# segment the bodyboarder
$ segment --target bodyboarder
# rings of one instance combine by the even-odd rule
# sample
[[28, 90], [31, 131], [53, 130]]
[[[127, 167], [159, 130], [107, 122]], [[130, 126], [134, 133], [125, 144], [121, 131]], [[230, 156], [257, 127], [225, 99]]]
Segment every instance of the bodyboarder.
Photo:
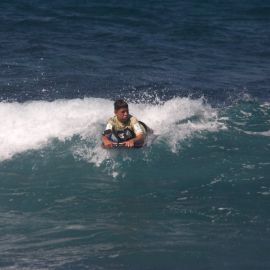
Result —
[[150, 130], [144, 123], [140, 121], [135, 117], [129, 114], [129, 110], [127, 102], [122, 99], [119, 99], [114, 102], [114, 111], [115, 115], [108, 120], [105, 130], [102, 135], [103, 148], [112, 148], [120, 145], [128, 148], [141, 147], [144, 145], [148, 130]]

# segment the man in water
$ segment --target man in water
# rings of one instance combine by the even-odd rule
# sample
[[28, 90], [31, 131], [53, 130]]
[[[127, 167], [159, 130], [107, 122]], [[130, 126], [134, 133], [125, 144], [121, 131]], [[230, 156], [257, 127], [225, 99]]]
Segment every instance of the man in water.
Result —
[[112, 148], [119, 143], [124, 146], [128, 148], [139, 147], [143, 146], [145, 138], [146, 132], [146, 127], [143, 123], [138, 121], [137, 118], [129, 114], [128, 104], [124, 100], [120, 99], [115, 101], [114, 106], [114, 110], [115, 116], [109, 119], [105, 130], [102, 135], [102, 140], [104, 148]]

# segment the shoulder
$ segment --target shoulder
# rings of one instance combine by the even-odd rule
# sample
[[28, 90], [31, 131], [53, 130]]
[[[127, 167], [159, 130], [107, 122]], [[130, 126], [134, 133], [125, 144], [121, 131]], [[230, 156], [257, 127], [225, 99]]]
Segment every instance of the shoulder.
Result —
[[107, 123], [109, 123], [113, 125], [115, 125], [117, 123], [117, 119], [116, 116], [114, 116], [110, 118], [107, 120]]
[[107, 130], [111, 130], [115, 124], [115, 120], [114, 117], [112, 117], [107, 120], [107, 124], [105, 129]]
[[116, 117], [110, 117], [107, 121], [108, 123], [112, 123], [116, 121], [115, 120], [114, 118]]
[[144, 129], [143, 131], [141, 124], [140, 126], [140, 123], [136, 117], [133, 116], [132, 115], [130, 119], [131, 123], [131, 127], [132, 126], [135, 133], [135, 134], [144, 133]]
[[130, 119], [131, 124], [135, 124], [138, 123], [138, 119], [134, 116], [133, 117], [131, 114]]

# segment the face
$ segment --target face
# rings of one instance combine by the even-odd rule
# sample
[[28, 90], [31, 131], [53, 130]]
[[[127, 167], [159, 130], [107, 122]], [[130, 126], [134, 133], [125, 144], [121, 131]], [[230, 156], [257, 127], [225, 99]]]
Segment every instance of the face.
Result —
[[116, 115], [118, 120], [121, 122], [123, 122], [123, 123], [127, 121], [129, 116], [129, 112], [128, 108], [120, 108], [119, 110], [115, 111], [115, 115]]

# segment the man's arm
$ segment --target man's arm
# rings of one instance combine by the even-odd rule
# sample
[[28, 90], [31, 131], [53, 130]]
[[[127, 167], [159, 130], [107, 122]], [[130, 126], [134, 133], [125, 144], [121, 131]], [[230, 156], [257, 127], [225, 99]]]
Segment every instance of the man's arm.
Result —
[[113, 146], [113, 142], [107, 137], [110, 135], [102, 135], [102, 139], [103, 145], [105, 148], [112, 148]]
[[135, 135], [137, 136], [136, 137], [125, 142], [124, 143], [126, 147], [131, 148], [135, 147], [139, 147], [143, 146], [144, 142], [144, 135], [143, 133], [139, 133]]
[[130, 148], [135, 147], [139, 147], [143, 146], [145, 137], [144, 134], [144, 132], [139, 122], [136, 117], [132, 116], [131, 122], [132, 126], [134, 132], [136, 137], [125, 142], [125, 146]]

